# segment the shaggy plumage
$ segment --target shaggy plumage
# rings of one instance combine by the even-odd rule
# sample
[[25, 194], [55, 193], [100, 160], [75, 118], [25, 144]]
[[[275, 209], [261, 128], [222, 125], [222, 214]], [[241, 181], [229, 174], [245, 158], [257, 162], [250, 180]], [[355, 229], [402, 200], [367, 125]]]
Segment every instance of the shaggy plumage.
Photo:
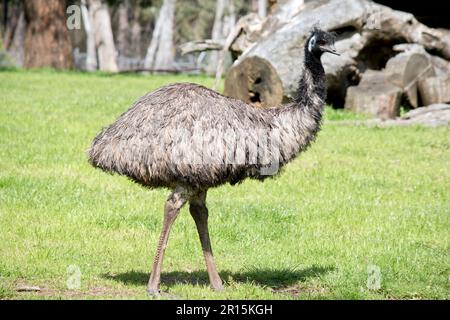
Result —
[[[150, 188], [165, 187], [174, 190], [166, 205], [166, 218], [148, 290], [155, 292], [159, 283], [159, 274], [162, 261], [162, 253], [167, 242], [168, 231], [179, 210], [189, 200], [191, 204], [191, 212], [197, 224], [212, 284], [216, 289], [221, 287], [220, 279], [211, 264], [212, 257], [206, 223], [202, 217], [207, 216], [205, 201], [207, 189], [226, 183], [235, 184], [248, 177], [262, 180], [271, 176], [281, 167], [307, 148], [314, 139], [320, 127], [326, 92], [325, 75], [320, 59], [323, 52], [333, 52], [334, 35], [315, 29], [306, 43], [303, 76], [300, 80], [297, 95], [292, 103], [265, 109], [254, 107], [243, 102], [220, 94], [202, 86], [188, 83], [168, 85], [145, 95], [95, 138], [88, 152], [89, 163], [106, 171], [125, 175], [140, 184]], [[275, 167], [273, 173], [264, 169]], [[266, 150], [261, 153], [256, 150]]]

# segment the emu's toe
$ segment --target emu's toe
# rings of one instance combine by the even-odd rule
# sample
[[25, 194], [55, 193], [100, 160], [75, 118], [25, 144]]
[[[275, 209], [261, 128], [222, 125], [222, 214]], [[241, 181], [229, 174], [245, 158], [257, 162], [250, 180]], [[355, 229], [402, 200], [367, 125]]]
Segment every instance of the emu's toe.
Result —
[[160, 290], [156, 289], [149, 289], [148, 287], [147, 292], [148, 296], [151, 297], [160, 297], [161, 295], [161, 294]]
[[218, 285], [213, 285], [211, 286], [214, 291], [219, 292], [223, 292], [224, 290], [224, 288], [222, 284]]

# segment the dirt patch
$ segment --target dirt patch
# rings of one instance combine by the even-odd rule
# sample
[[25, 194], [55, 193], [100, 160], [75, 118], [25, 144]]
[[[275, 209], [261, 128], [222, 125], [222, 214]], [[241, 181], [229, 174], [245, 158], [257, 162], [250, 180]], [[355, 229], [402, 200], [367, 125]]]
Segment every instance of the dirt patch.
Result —
[[329, 291], [328, 289], [320, 286], [315, 287], [313, 286], [308, 286], [294, 285], [294, 286], [278, 288], [273, 288], [272, 291], [275, 294], [280, 294], [289, 295], [295, 298], [299, 298], [307, 296], [313, 296], [322, 295], [330, 292]]
[[33, 288], [37, 287], [35, 286], [20, 285], [22, 286], [16, 286], [14, 291], [17, 293], [17, 297], [28, 297], [26, 296], [35, 297], [61, 297], [69, 299], [81, 299], [95, 297], [116, 298], [120, 298], [135, 297], [142, 294], [142, 290], [124, 289], [118, 289], [106, 287], [92, 287], [86, 290], [67, 290], [51, 288], [47, 287], [39, 286], [39, 290], [23, 290], [23, 288], [31, 287]]

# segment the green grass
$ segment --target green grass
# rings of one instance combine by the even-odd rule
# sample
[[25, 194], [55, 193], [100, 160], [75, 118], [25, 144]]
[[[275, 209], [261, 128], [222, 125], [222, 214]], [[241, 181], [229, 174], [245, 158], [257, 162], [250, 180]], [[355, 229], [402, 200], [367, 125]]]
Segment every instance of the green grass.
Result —
[[[225, 292], [216, 293], [209, 289], [199, 242], [193, 222], [185, 207], [174, 225], [164, 261], [162, 289], [177, 297], [187, 298], [236, 299], [448, 299], [450, 290], [450, 172], [450, 136], [448, 127], [432, 129], [419, 127], [375, 128], [336, 125], [326, 122], [315, 143], [307, 152], [290, 164], [279, 178], [263, 183], [248, 181], [238, 186], [224, 186], [210, 191], [208, 198], [213, 246], [218, 267], [225, 282]], [[188, 80], [212, 86], [213, 80], [203, 77], [171, 76], [113, 76], [72, 73], [0, 71], [0, 299], [117, 298], [146, 298], [145, 288], [161, 226], [163, 206], [168, 190], [149, 191], [119, 176], [108, 175], [89, 166], [84, 152], [100, 128], [110, 123], [141, 95], [166, 83]], [[70, 264], [81, 270], [81, 288], [69, 290], [66, 284]], [[368, 267], [376, 265], [381, 271], [381, 288], [368, 289]], [[40, 293], [19, 293], [15, 289], [19, 285], [41, 286]], [[350, 114], [341, 114], [327, 109], [327, 119], [359, 118]]]
[[367, 114], [355, 113], [347, 110], [341, 109], [335, 109], [328, 107], [327, 107], [325, 111], [324, 118], [325, 121], [334, 121], [347, 120], [345, 121], [354, 120], [366, 120], [371, 118], [373, 117]]

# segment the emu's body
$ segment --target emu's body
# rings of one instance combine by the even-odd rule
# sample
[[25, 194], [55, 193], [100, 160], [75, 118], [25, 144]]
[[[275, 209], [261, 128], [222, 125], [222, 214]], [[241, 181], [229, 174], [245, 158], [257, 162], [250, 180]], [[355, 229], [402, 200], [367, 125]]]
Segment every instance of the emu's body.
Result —
[[[262, 179], [268, 177], [259, 174], [262, 164], [245, 162], [224, 165], [216, 161], [201, 164], [184, 161], [193, 152], [192, 147], [201, 144], [213, 155], [223, 156], [224, 150], [232, 155], [257, 147], [257, 139], [230, 141], [224, 133], [239, 135], [260, 130], [265, 132], [276, 131], [280, 133], [280, 165], [284, 165], [301, 151], [306, 148], [314, 137], [319, 125], [323, 100], [314, 90], [307, 93], [311, 100], [310, 108], [300, 108], [294, 103], [276, 108], [262, 109], [255, 108], [239, 100], [227, 97], [200, 85], [185, 83], [179, 83], [163, 87], [142, 97], [114, 123], [95, 138], [89, 154], [91, 163], [107, 171], [120, 173], [147, 187], [166, 187], [172, 189], [180, 185], [201, 189], [205, 189], [227, 183], [236, 183], [247, 177]], [[209, 141], [204, 141], [209, 129], [211, 136]]]
[[[163, 87], [142, 97], [114, 123], [105, 129], [95, 138], [89, 151], [89, 160], [92, 165], [109, 172], [114, 172], [127, 176], [136, 182], [149, 188], [166, 187], [173, 191], [166, 203], [163, 228], [149, 284], [149, 292], [154, 293], [158, 292], [162, 260], [172, 223], [185, 203], [190, 201], [190, 212], [196, 222], [212, 286], [216, 289], [222, 289], [222, 283], [214, 265], [207, 224], [208, 211], [205, 202], [207, 189], [227, 183], [235, 184], [246, 178], [264, 179], [270, 176], [261, 174], [261, 169], [268, 164], [248, 160], [250, 152], [259, 146], [258, 138], [254, 133], [256, 129], [267, 134], [276, 132], [279, 139], [278, 154], [271, 154], [270, 158], [279, 166], [283, 166], [310, 145], [320, 127], [324, 101], [326, 96], [325, 75], [320, 59], [322, 52], [316, 53], [306, 47], [303, 77], [300, 81], [296, 99], [291, 103], [276, 107], [264, 109], [259, 109], [196, 84], [175, 84]], [[204, 155], [194, 147], [199, 145], [207, 149], [212, 158], [205, 160]], [[244, 161], [228, 161], [227, 156], [243, 155]], [[235, 139], [246, 132], [251, 132], [243, 139]], [[197, 153], [197, 157], [194, 162], [192, 155]]]

